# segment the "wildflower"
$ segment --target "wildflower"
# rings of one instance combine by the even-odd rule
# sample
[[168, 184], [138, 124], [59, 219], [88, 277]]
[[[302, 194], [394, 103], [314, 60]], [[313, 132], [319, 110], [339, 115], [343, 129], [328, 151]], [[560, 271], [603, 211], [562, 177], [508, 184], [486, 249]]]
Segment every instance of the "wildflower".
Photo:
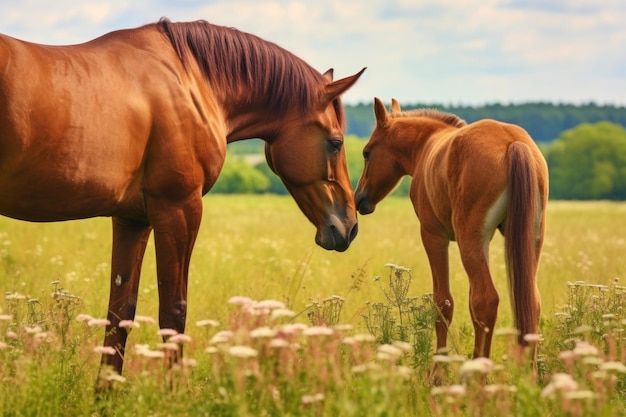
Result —
[[5, 299], [8, 300], [22, 300], [26, 299], [26, 296], [23, 295], [18, 293], [8, 293], [5, 295]]
[[565, 393], [565, 397], [569, 399], [577, 399], [582, 400], [589, 399], [593, 399], [595, 398], [595, 394], [591, 391], [587, 390], [579, 390], [577, 391], [572, 391]]
[[37, 325], [38, 326], [30, 327], [26, 326], [25, 329], [26, 333], [29, 334], [36, 334], [41, 332], [42, 330], [42, 328], [41, 327]]
[[134, 348], [135, 348], [135, 352], [138, 354], [143, 354], [141, 353], [149, 350], [149, 345], [147, 344], [136, 344]]
[[494, 335], [497, 336], [518, 336], [519, 334], [520, 333], [518, 329], [512, 328], [500, 328], [502, 329], [497, 329], [494, 331]]
[[0, 350], [6, 349], [8, 346], [8, 344], [4, 342], [1, 342], [0, 340]]
[[541, 337], [539, 334], [525, 334], [523, 338], [527, 343], [537, 343], [540, 341]]
[[297, 334], [303, 331], [309, 327], [305, 324], [301, 323], [290, 323], [284, 325], [280, 327], [280, 332], [284, 334]]
[[392, 345], [398, 348], [404, 352], [408, 353], [412, 351], [413, 349], [412, 345], [406, 342], [400, 341], [394, 341]]
[[303, 331], [303, 335], [308, 336], [328, 336], [333, 334], [333, 330], [331, 328], [323, 326], [314, 326], [308, 328]]
[[578, 341], [575, 348], [574, 347], [573, 351], [576, 355], [581, 356], [598, 355], [598, 349], [592, 345], [586, 342], [582, 341]]
[[301, 400], [303, 404], [309, 404], [322, 401], [324, 398], [324, 394], [322, 393], [317, 393], [319, 394], [311, 395], [306, 395], [302, 396]]
[[353, 337], [345, 337], [342, 339], [342, 343], [348, 345], [353, 345], [357, 342], [356, 341]]
[[228, 342], [232, 339], [233, 335], [232, 331], [225, 330], [219, 332], [213, 336], [209, 342], [211, 344], [223, 343]]
[[217, 348], [213, 346], [210, 346], [206, 348], [205, 351], [210, 354], [214, 354], [218, 353], [218, 349]]
[[229, 354], [232, 356], [242, 358], [250, 358], [255, 357], [259, 354], [258, 353], [255, 349], [252, 348], [247, 346], [237, 345], [238, 346], [233, 346], [229, 348]]
[[189, 343], [193, 340], [192, 339], [189, 335], [183, 334], [175, 334], [168, 339], [168, 342], [173, 343], [181, 344], [185, 343]]
[[251, 299], [247, 297], [237, 296], [233, 296], [235, 297], [231, 297], [228, 301], [229, 304], [242, 305], [248, 305], [253, 303], [254, 301]]
[[18, 337], [17, 333], [14, 332], [9, 330], [6, 334], [6, 337], [11, 340], [17, 340], [18, 338]]
[[404, 352], [403, 351], [403, 350], [395, 346], [387, 344], [382, 344], [384, 345], [380, 345], [377, 349], [378, 353], [382, 353], [383, 355], [387, 355], [391, 358], [397, 358], [402, 356]]
[[79, 314], [76, 318], [77, 321], [82, 322], [88, 322], [88, 321], [93, 319], [93, 317], [87, 314]]
[[275, 338], [270, 342], [269, 346], [273, 348], [285, 348], [289, 346], [289, 342], [284, 339], [280, 338]]
[[357, 334], [353, 336], [353, 337], [356, 342], [373, 342], [375, 341], [375, 337], [373, 335], [369, 334]]
[[266, 326], [264, 327], [256, 328], [250, 332], [250, 337], [255, 338], [272, 338], [276, 335], [277, 331], [271, 328]]
[[620, 362], [616, 361], [609, 361], [611, 362], [606, 362], [602, 364], [599, 366], [600, 370], [609, 371], [613, 371], [621, 373], [626, 373], [626, 365]]
[[109, 325], [110, 325], [110, 321], [106, 319], [99, 319], [93, 318], [87, 321], [87, 325], [90, 327], [103, 327]]
[[189, 367], [187, 368], [195, 367], [197, 366], [197, 362], [195, 359], [191, 358], [183, 358], [182, 363], [183, 367]]
[[218, 327], [220, 323], [215, 320], [211, 320], [209, 319], [207, 320], [201, 320], [196, 322], [196, 326], [201, 327], [209, 326], [212, 327]]
[[156, 322], [153, 318], [148, 316], [136, 315], [134, 321], [139, 323], [150, 324], [155, 324]]
[[46, 332], [36, 332], [33, 337], [37, 341], [43, 341], [47, 339], [48, 339], [48, 333]]
[[4, 314], [0, 315], [0, 321], [10, 321], [14, 318], [13, 317], [12, 315], [7, 315]]
[[492, 385], [487, 385], [484, 387], [484, 391], [492, 395], [498, 392], [503, 392], [516, 393], [517, 391], [517, 387], [512, 385], [500, 384], [490, 384]]
[[333, 329], [336, 331], [343, 332], [351, 331], [353, 328], [353, 326], [349, 324], [338, 324], [334, 326], [333, 325]]
[[449, 386], [437, 387], [432, 388], [431, 395], [435, 396], [438, 395], [447, 394], [451, 396], [460, 397], [466, 395], [466, 388], [464, 385], [454, 384]]
[[399, 366], [397, 369], [397, 375], [405, 379], [409, 379], [412, 375], [413, 374], [413, 370], [410, 368], [406, 366]]
[[570, 361], [574, 359], [575, 359], [576, 356], [574, 352], [570, 350], [566, 350], [568, 351], [563, 351], [558, 354], [558, 358], [564, 361]]
[[461, 376], [474, 373], [478, 373], [485, 374], [490, 372], [493, 368], [493, 362], [487, 358], [480, 357], [465, 362], [460, 366], [459, 373]]
[[164, 337], [177, 335], [178, 333], [176, 330], [168, 328], [164, 328], [157, 331], [157, 335]]
[[579, 385], [570, 374], [564, 373], [557, 373], [551, 376], [551, 381], [542, 391], [541, 396], [545, 398], [546, 397], [552, 397], [556, 391], [571, 391], [578, 390]]
[[158, 359], [166, 357], [163, 351], [154, 351], [149, 349], [145, 349], [138, 352], [140, 355], [149, 358], [153, 358]]
[[452, 362], [452, 360], [450, 356], [446, 355], [433, 355], [432, 360], [436, 363], [448, 363]]
[[158, 349], [165, 350], [178, 351], [180, 348], [178, 344], [176, 343], [170, 342], [167, 342], [163, 343], [158, 343], [157, 346]]
[[118, 325], [118, 327], [122, 328], [126, 328], [130, 329], [131, 328], [135, 328], [140, 327], [140, 324], [135, 322], [131, 320], [121, 320]]
[[114, 372], [111, 372], [110, 374], [105, 377], [106, 381], [113, 382], [118, 382], [122, 383], [126, 381], [126, 378]]
[[96, 353], [111, 355], [115, 355], [117, 353], [115, 349], [116, 348], [114, 348], [110, 346], [97, 346], [92, 350]]
[[596, 356], [591, 355], [583, 358], [582, 361], [583, 364], [593, 366], [598, 366], [604, 363], [604, 361], [600, 358]]
[[293, 311], [288, 309], [282, 308], [278, 308], [271, 311], [271, 318], [273, 319], [286, 318], [290, 318], [295, 317], [296, 313]]
[[285, 309], [285, 305], [281, 301], [271, 300], [263, 300], [255, 303], [254, 306], [255, 309], [267, 309], [271, 310], [276, 309]]

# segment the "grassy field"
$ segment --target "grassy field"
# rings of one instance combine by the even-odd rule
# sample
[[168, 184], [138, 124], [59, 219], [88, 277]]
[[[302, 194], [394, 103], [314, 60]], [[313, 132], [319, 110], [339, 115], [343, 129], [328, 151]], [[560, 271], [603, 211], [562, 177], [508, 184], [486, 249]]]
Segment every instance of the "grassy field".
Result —
[[[244, 296], [256, 300], [272, 299], [280, 301], [297, 315], [293, 321], [309, 324], [307, 305], [320, 304], [334, 295], [342, 298], [338, 322], [351, 325], [355, 335], [368, 332], [363, 315], [372, 303], [387, 302], [380, 285], [390, 273], [385, 265], [391, 263], [411, 269], [410, 295], [420, 296], [431, 291], [430, 270], [419, 237], [419, 225], [408, 199], [390, 198], [382, 202], [374, 214], [359, 217], [359, 235], [348, 251], [343, 253], [328, 252], [314, 245], [314, 230], [290, 198], [273, 196], [233, 196], [211, 195], [206, 198], [203, 222], [190, 268], [188, 332], [195, 344], [187, 348], [190, 357], [197, 353], [198, 365], [195, 375], [185, 379], [185, 390], [167, 391], [177, 393], [170, 401], [198, 404], [198, 397], [220, 385], [204, 350], [208, 338], [207, 329], [193, 324], [202, 320], [215, 320], [223, 324], [232, 323], [233, 306], [227, 302], [232, 296]], [[10, 395], [13, 383], [33, 384], [35, 378], [43, 387], [34, 390], [19, 391], [25, 396], [37, 395], [51, 404], [64, 404], [70, 414], [81, 415], [94, 404], [91, 386], [97, 375], [99, 356], [91, 350], [102, 342], [102, 329], [92, 329], [87, 333], [72, 333], [66, 348], [60, 348], [58, 362], [74, 369], [38, 373], [27, 367], [20, 371], [21, 356], [10, 350], [7, 333], [19, 327], [32, 326], [34, 318], [42, 316], [49, 332], [55, 327], [50, 317], [67, 318], [67, 329], [74, 329], [76, 314], [106, 317], [110, 248], [110, 219], [100, 219], [48, 224], [31, 224], [0, 217], [0, 289], [7, 294], [4, 304], [0, 301], [0, 315], [13, 316], [0, 324], [0, 338], [7, 346], [0, 350], [0, 376], [3, 395]], [[624, 278], [626, 243], [626, 204], [602, 202], [551, 202], [548, 213], [547, 231], [539, 278], [543, 303], [542, 320], [545, 345], [551, 346], [548, 336], [560, 335], [554, 317], [574, 301], [568, 282], [583, 281], [610, 287], [616, 278]], [[388, 415], [360, 402], [367, 410], [348, 412], [350, 406], [329, 405], [328, 391], [324, 406], [310, 406], [295, 414], [288, 408], [270, 410], [251, 407], [249, 398], [230, 399], [232, 403], [247, 404], [244, 411], [238, 408], [186, 408], [181, 404], [163, 409], [163, 393], [138, 372], [129, 396], [139, 394], [146, 399], [144, 408], [121, 407], [120, 414], [167, 415], [178, 413], [193, 415], [316, 415], [334, 410], [342, 415]], [[456, 303], [456, 316], [451, 328], [451, 353], [466, 356], [471, 353], [473, 339], [467, 304], [468, 284], [454, 243], [451, 247], [451, 281]], [[137, 315], [157, 318], [157, 294], [154, 251], [150, 245], [144, 263]], [[497, 327], [504, 329], [512, 326], [504, 270], [502, 237], [496, 235], [491, 250], [492, 271], [502, 299]], [[438, 406], [427, 384], [420, 380], [420, 390], [410, 389], [415, 415], [477, 415], [467, 403], [459, 411], [450, 406]], [[14, 402], [4, 401], [1, 415], [46, 415], [44, 404], [31, 409], [17, 398]], [[130, 343], [157, 343], [156, 330], [150, 331], [145, 327], [131, 333]], [[87, 384], [71, 398], [59, 395], [59, 375], [65, 375], [69, 384]], [[495, 338], [492, 358], [505, 358], [511, 345], [507, 338]], [[39, 365], [50, 358], [31, 352], [28, 343], [22, 342], [18, 350]], [[55, 290], [65, 295], [61, 317], [50, 315], [58, 305], [49, 295]], [[564, 406], [552, 415], [584, 415], [585, 408], [578, 414]], [[35, 301], [18, 306], [16, 294]], [[556, 356], [563, 340], [545, 353]], [[522, 406], [525, 391], [518, 391], [517, 408]], [[538, 390], [546, 386], [550, 376], [548, 371]], [[127, 368], [136, 371], [141, 367], [138, 361]], [[383, 395], [378, 402], [395, 401]], [[614, 415], [614, 405], [604, 415]], [[254, 392], [246, 385], [244, 392]], [[547, 363], [557, 362], [553, 356]]]

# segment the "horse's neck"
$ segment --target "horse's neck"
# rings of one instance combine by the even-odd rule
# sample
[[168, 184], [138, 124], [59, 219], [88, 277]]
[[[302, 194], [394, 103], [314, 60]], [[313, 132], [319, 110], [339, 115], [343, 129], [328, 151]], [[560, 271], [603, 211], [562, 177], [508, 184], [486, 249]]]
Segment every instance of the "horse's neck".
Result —
[[241, 140], [253, 138], [260, 138], [265, 140], [269, 140], [277, 130], [277, 124], [276, 117], [268, 114], [260, 106], [248, 105], [236, 105], [230, 105], [226, 112], [227, 116], [227, 142], [229, 143]]
[[418, 165], [422, 163], [424, 156], [443, 146], [446, 141], [441, 139], [441, 133], [446, 128], [439, 123], [435, 123], [427, 120], [428, 121], [416, 121], [403, 129], [402, 135], [398, 135], [398, 145], [396, 148], [396, 153], [401, 164], [407, 175], [411, 175], [416, 169]]

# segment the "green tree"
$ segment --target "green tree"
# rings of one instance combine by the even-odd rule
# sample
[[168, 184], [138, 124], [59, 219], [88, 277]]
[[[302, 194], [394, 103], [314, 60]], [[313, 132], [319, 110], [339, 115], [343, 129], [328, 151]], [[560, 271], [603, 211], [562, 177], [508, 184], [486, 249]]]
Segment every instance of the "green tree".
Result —
[[582, 124], [565, 132], [548, 148], [547, 159], [550, 171], [550, 181], [551, 197], [557, 199], [597, 199], [626, 200], [626, 129], [619, 125], [609, 122], [601, 122], [594, 124]]
[[227, 160], [218, 179], [211, 192], [216, 193], [234, 194], [237, 193], [262, 193], [267, 192], [270, 185], [270, 181], [268, 177], [242, 158], [231, 155]]

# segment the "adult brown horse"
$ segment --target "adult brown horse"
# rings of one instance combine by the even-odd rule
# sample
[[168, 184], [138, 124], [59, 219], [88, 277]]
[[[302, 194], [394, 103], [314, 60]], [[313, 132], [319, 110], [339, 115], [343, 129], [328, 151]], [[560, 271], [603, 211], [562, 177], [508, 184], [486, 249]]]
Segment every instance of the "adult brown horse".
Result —
[[379, 99], [375, 99], [376, 126], [363, 152], [365, 164], [355, 195], [358, 210], [362, 214], [372, 213], [377, 205], [398, 183], [403, 176], [411, 175], [410, 197], [419, 220], [422, 240], [431, 266], [435, 302], [440, 308], [443, 319], [436, 322], [437, 350], [445, 350], [448, 326], [453, 316], [454, 304], [449, 283], [448, 245], [450, 241], [457, 241], [464, 267], [469, 277], [470, 291], [470, 312], [475, 332], [474, 357], [489, 356], [499, 300], [489, 269], [489, 245], [497, 228], [504, 235], [507, 268], [512, 310], [519, 336], [519, 345], [525, 345], [524, 335], [537, 333], [540, 314], [540, 298], [536, 282], [536, 276], [544, 235], [546, 206], [548, 198], [548, 175], [546, 162], [534, 142], [521, 127], [492, 120], [482, 120], [469, 125], [454, 115], [430, 109], [424, 109], [402, 112], [397, 101], [393, 100], [390, 114]]
[[247, 33], [201, 21], [176, 23], [164, 20], [138, 28], [113, 32], [86, 43], [72, 46], [43, 46], [0, 35], [0, 214], [28, 221], [59, 221], [100, 216], [112, 216], [113, 226], [110, 296], [105, 344], [116, 348], [118, 355], [104, 357], [102, 361], [121, 373], [127, 333], [118, 323], [134, 318], [142, 260], [150, 233], [154, 231], [157, 264], [160, 327], [184, 331], [186, 318], [188, 266], [201, 219], [203, 195], [213, 186], [223, 166], [227, 143], [249, 138], [265, 139], [267, 163], [282, 180], [304, 214], [317, 227], [316, 242], [325, 249], [345, 251], [357, 232], [356, 210], [343, 147], [344, 116], [340, 96], [357, 81], [361, 73], [333, 82], [331, 70], [323, 76], [302, 60], [274, 44]]

